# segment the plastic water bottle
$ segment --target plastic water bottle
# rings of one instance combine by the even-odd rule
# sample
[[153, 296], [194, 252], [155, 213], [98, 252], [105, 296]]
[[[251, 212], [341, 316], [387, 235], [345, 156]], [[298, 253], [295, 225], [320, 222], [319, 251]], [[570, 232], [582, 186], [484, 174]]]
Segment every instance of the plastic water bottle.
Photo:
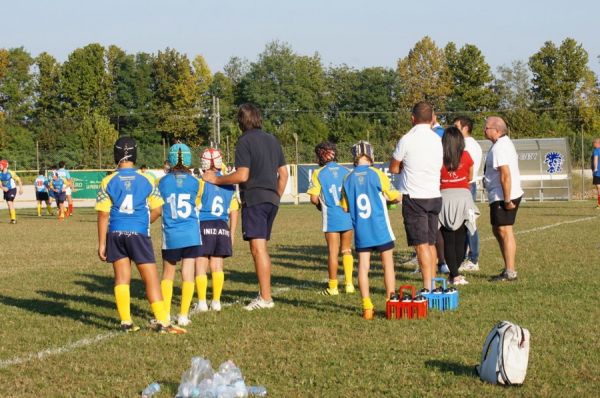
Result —
[[153, 396], [155, 394], [160, 391], [160, 387], [159, 383], [155, 382], [154, 382], [150, 384], [142, 391], [141, 397], [144, 398], [149, 398]]
[[251, 386], [247, 388], [249, 396], [266, 397], [267, 395], [267, 391], [266, 387], [262, 386]]

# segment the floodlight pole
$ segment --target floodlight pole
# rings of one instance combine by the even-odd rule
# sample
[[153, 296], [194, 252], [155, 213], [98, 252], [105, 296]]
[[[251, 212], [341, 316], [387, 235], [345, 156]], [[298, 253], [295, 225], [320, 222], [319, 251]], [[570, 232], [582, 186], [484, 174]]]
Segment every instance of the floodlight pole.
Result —
[[584, 143], [583, 128], [583, 124], [581, 127], [581, 178], [582, 184], [581, 182], [582, 190], [582, 195], [581, 200], [585, 199], [585, 190], [584, 169]]

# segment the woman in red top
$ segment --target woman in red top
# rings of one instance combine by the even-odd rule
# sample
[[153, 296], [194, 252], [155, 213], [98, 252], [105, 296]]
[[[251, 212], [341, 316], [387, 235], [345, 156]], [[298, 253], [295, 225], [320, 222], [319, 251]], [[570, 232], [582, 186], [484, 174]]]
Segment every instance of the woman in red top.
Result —
[[446, 129], [442, 138], [443, 154], [443, 165], [441, 171], [440, 187], [442, 196], [442, 209], [439, 215], [440, 228], [444, 241], [444, 256], [450, 272], [449, 283], [456, 285], [468, 284], [465, 278], [459, 274], [458, 268], [464, 257], [464, 245], [467, 229], [475, 231], [475, 219], [479, 212], [473, 202], [469, 187], [469, 182], [472, 178], [473, 170], [473, 161], [468, 152], [464, 150], [465, 145], [463, 136], [458, 128], [453, 126]]

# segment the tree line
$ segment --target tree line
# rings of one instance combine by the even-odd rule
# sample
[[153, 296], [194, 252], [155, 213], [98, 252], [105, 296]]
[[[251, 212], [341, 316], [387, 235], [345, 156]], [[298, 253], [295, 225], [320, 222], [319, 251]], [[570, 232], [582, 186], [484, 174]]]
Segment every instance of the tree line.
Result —
[[338, 143], [342, 160], [349, 160], [349, 145], [359, 139], [368, 139], [375, 144], [381, 160], [386, 160], [397, 138], [410, 128], [410, 108], [416, 101], [427, 100], [434, 104], [442, 124], [449, 123], [458, 115], [469, 115], [476, 121], [475, 137], [482, 138], [483, 119], [492, 113], [506, 118], [513, 137], [569, 137], [574, 160], [580, 160], [581, 134], [587, 149], [600, 126], [600, 94], [597, 77], [588, 65], [589, 54], [575, 39], [566, 38], [559, 44], [548, 41], [526, 61], [519, 60], [492, 70], [479, 48], [469, 43], [459, 48], [451, 41], [441, 48], [430, 37], [423, 37], [405, 56], [398, 59], [396, 68], [372, 67], [357, 69], [347, 65], [324, 66], [319, 54], [305, 55], [296, 53], [287, 43], [269, 42], [254, 62], [233, 56], [221, 71], [213, 73], [201, 54], [192, 59], [172, 48], [152, 54], [141, 52], [132, 55], [113, 45], [105, 47], [95, 43], [74, 50], [62, 64], [46, 51], [34, 57], [24, 48], [0, 49], [0, 156], [18, 163], [19, 168], [35, 168], [37, 152], [43, 167], [64, 160], [73, 168], [112, 168], [112, 144], [119, 135], [130, 135], [139, 141], [139, 162], [158, 168], [164, 159], [164, 147], [180, 139], [194, 147], [207, 146], [214, 140], [215, 120], [214, 97], [219, 98], [220, 148], [233, 148], [240, 133], [235, 120], [237, 105], [246, 102], [256, 103], [263, 110], [265, 129], [278, 137], [285, 148], [288, 161], [313, 162], [313, 146], [324, 139]]

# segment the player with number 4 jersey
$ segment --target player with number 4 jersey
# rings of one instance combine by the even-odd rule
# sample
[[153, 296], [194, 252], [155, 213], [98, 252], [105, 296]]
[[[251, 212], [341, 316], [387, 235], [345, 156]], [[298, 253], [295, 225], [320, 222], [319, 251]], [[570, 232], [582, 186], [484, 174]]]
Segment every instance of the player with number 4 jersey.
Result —
[[400, 193], [392, 187], [389, 178], [382, 172], [372, 166], [374, 160], [372, 147], [367, 141], [360, 141], [352, 147], [355, 168], [346, 178], [343, 185], [341, 205], [351, 216], [355, 233], [355, 248], [359, 255], [358, 274], [358, 281], [363, 304], [363, 318], [369, 320], [373, 319], [374, 313], [374, 307], [370, 298], [368, 274], [370, 266], [370, 255], [373, 250], [380, 252], [384, 273], [384, 282], [387, 298], [394, 294], [395, 288], [395, 280], [393, 259], [394, 237], [387, 210], [387, 203], [398, 203], [400, 199]]

